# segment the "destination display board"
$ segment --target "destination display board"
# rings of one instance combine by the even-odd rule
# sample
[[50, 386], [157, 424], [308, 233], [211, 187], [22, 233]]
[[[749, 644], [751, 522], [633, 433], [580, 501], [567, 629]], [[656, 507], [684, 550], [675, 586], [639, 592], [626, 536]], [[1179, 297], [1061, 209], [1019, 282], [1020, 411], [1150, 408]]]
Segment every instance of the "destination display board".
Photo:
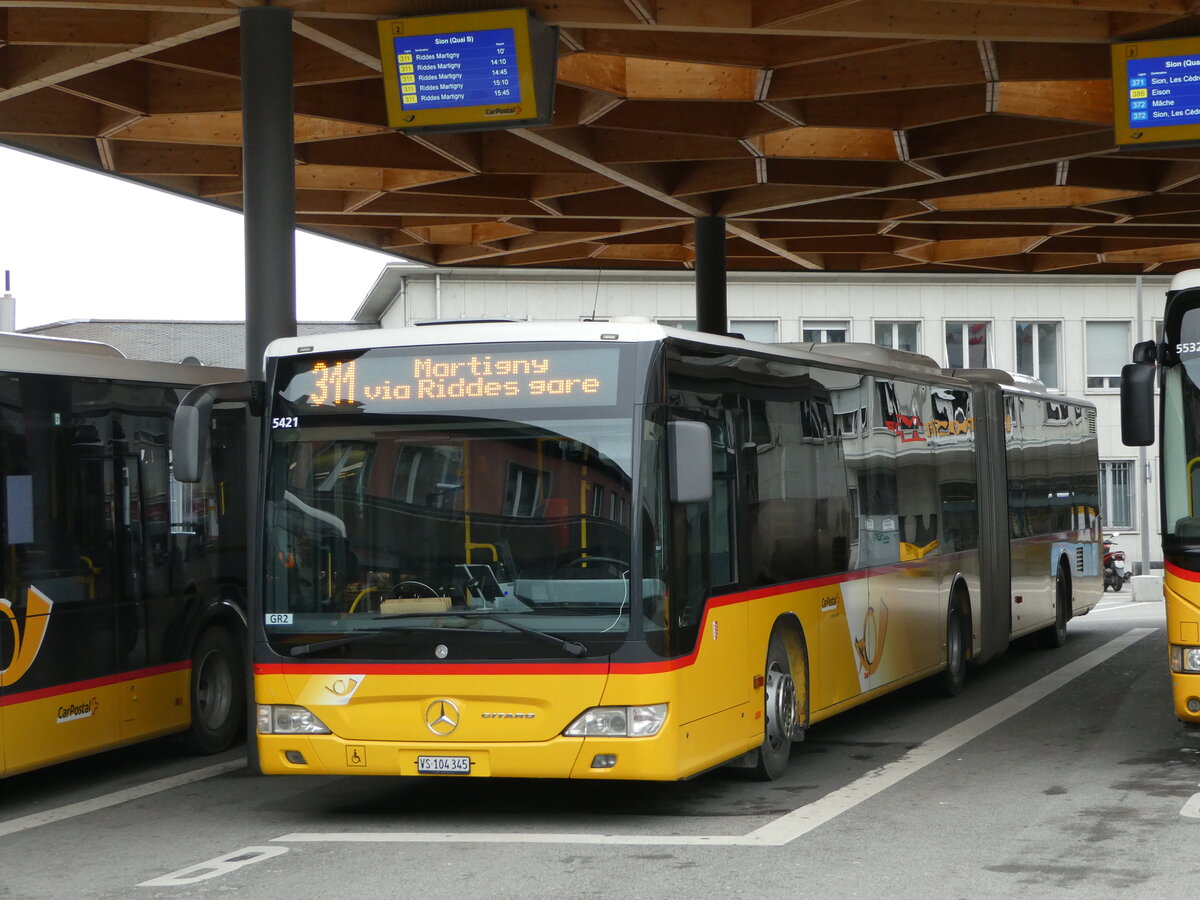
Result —
[[1200, 37], [1119, 44], [1112, 47], [1114, 114], [1114, 131], [1117, 145], [1123, 147], [1170, 143], [1176, 144], [1200, 141]]
[[523, 407], [610, 406], [618, 401], [621, 354], [619, 347], [601, 348], [541, 349], [524, 352], [478, 349], [461, 352], [375, 350], [350, 356], [328, 356], [300, 361], [280, 395], [296, 413], [329, 412], [386, 414]]
[[551, 123], [556, 69], [557, 30], [545, 25], [524, 9], [385, 20], [377, 23], [390, 126], [408, 131], [458, 131], [521, 127]]

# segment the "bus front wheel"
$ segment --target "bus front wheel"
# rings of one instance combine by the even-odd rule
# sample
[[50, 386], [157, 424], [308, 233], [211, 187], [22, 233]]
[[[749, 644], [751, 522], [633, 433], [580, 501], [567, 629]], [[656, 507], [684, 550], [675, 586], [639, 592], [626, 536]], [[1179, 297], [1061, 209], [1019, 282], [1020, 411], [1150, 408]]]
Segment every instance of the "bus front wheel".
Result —
[[244, 679], [241, 649], [228, 630], [216, 626], [205, 629], [194, 647], [190, 682], [191, 722], [183, 741], [190, 752], [201, 754], [213, 754], [225, 750], [234, 743], [243, 724], [244, 694]]
[[[756, 754], [755, 773], [760, 780], [775, 780], [783, 774], [788, 763], [793, 738], [799, 734], [802, 726], [801, 711], [807, 708], [806, 684], [797, 685], [794, 675], [795, 671], [806, 672], [803, 659], [793, 661], [788, 646], [779, 628], [772, 633], [769, 643], [765, 669], [764, 738]], [[801, 702], [802, 689], [806, 695]]]

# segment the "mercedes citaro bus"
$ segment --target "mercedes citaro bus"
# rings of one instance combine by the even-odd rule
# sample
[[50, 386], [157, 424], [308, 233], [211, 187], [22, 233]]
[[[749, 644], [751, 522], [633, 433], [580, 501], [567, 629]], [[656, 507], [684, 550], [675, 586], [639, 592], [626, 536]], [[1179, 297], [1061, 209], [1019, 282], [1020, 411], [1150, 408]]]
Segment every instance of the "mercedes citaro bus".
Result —
[[[1161, 341], [1145, 341], [1134, 347], [1134, 361], [1123, 368], [1121, 386], [1122, 437], [1127, 446], [1146, 446], [1159, 439], [1161, 533], [1164, 559], [1164, 588], [1174, 712], [1182, 722], [1200, 724], [1200, 270], [1188, 270], [1175, 275], [1167, 293]], [[1158, 375], [1161, 427], [1156, 436], [1154, 420], [1156, 370]]]
[[970, 662], [984, 661], [1024, 634], [1061, 645], [1070, 618], [1091, 609], [1102, 591], [1094, 408], [998, 371], [944, 371], [926, 357], [855, 345], [767, 345], [663, 327], [645, 321], [454, 324], [276, 340], [266, 352], [266, 383], [219, 385], [193, 392], [179, 413], [180, 446], [200, 455], [211, 401], [246, 399], [263, 420], [262, 495], [251, 601], [260, 765], [268, 773], [512, 776], [672, 780], [722, 765], [744, 766], [769, 779], [782, 774], [792, 742], [824, 718], [921, 679], [956, 694]]

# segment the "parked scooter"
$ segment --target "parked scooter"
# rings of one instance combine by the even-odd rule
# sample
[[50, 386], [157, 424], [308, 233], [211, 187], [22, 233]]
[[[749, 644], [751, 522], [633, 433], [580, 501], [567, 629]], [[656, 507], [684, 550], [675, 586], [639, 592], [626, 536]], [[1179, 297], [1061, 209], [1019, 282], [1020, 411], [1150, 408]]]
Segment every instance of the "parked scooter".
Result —
[[1103, 590], [1121, 591], [1131, 576], [1131, 572], [1127, 569], [1124, 551], [1116, 548], [1115, 541], [1120, 533], [1113, 533], [1110, 537], [1105, 539], [1103, 543], [1104, 550], [1103, 561], [1104, 577]]

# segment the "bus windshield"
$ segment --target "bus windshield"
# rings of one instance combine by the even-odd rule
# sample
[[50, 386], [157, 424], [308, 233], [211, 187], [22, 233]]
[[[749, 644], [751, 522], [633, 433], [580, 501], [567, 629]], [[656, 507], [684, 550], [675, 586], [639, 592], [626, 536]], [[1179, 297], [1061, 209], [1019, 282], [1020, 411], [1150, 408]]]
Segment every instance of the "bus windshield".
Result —
[[1200, 307], [1184, 310], [1181, 315], [1172, 315], [1169, 325], [1178, 322], [1178, 335], [1167, 337], [1168, 348], [1167, 361], [1176, 363], [1165, 370], [1163, 386], [1164, 392], [1163, 416], [1164, 540], [1191, 545], [1200, 545]]
[[[266, 501], [265, 619], [268, 640], [284, 656], [326, 655], [362, 659], [430, 659], [445, 653], [461, 659], [510, 659], [600, 655], [612, 652], [625, 638], [635, 591], [630, 579], [634, 427], [631, 406], [617, 416], [617, 346], [610, 357], [569, 361], [607, 403], [527, 402], [498, 419], [486, 398], [443, 403], [454, 415], [359, 397], [356, 406], [337, 406], [316, 387], [313, 372], [329, 372], [305, 360], [277, 382]], [[427, 356], [399, 359], [387, 350], [394, 396], [403, 385], [395, 373], [414, 365], [486, 386], [489, 378], [456, 367], [464, 354], [430, 369]], [[364, 372], [381, 385], [385, 364], [368, 356], [359, 357], [347, 390], [364, 391]], [[550, 376], [567, 360], [542, 353]], [[518, 388], [527, 392], [531, 379], [517, 376]], [[492, 372], [503, 360], [487, 359]]]

